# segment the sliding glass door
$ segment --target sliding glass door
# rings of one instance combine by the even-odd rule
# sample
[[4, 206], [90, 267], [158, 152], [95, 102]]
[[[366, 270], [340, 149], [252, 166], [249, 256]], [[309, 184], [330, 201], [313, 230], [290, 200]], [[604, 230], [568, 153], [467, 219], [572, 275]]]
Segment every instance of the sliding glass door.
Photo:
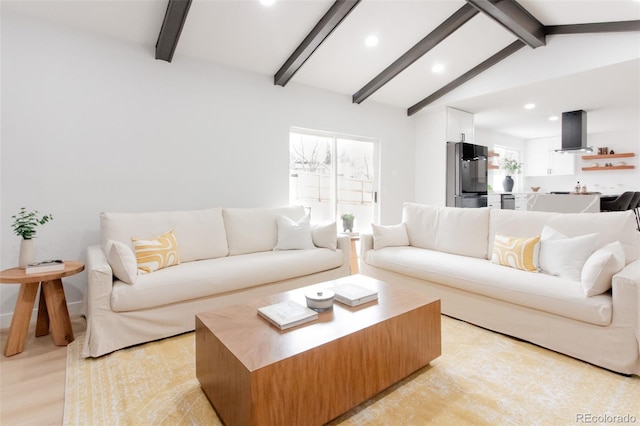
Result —
[[372, 139], [299, 129], [290, 129], [290, 163], [289, 168], [290, 204], [301, 204], [310, 209], [313, 223], [337, 221], [339, 231], [344, 231], [342, 224], [342, 215], [353, 215], [354, 221], [352, 232], [369, 232], [371, 223], [377, 220], [377, 187], [378, 142]]

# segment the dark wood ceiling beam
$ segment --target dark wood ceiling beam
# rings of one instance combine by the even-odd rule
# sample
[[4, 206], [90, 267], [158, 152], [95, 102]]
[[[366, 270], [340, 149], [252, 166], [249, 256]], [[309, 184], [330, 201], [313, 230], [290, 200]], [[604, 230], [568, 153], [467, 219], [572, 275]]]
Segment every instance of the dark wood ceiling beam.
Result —
[[515, 0], [465, 0], [470, 4], [496, 21], [532, 48], [537, 48], [546, 44], [545, 38], [544, 25], [533, 16]]
[[415, 45], [363, 87], [352, 96], [352, 102], [359, 104], [369, 97], [396, 76], [433, 48], [451, 34], [476, 15], [479, 12], [472, 6], [466, 4]]
[[274, 80], [275, 85], [285, 86], [293, 76], [313, 53], [338, 26], [355, 7], [359, 4], [361, 0], [336, 0], [327, 13], [325, 14], [275, 75]]
[[419, 102], [409, 108], [407, 112], [408, 116], [413, 115], [433, 102], [486, 70], [496, 64], [525, 46], [524, 42], [520, 40], [517, 40], [508, 46], [454, 80]]
[[156, 45], [156, 59], [163, 60], [171, 62], [192, 1], [193, 0], [169, 0], [162, 25]]
[[597, 23], [572, 24], [564, 25], [545, 26], [545, 35], [571, 34], [600, 33], [615, 32], [629, 32], [640, 31], [640, 20], [636, 20], [632, 21], [605, 22]]

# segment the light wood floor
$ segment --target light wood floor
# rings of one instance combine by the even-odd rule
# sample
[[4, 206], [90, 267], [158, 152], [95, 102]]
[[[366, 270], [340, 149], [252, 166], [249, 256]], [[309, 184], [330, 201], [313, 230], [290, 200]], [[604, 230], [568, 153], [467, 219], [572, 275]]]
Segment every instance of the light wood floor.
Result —
[[[66, 347], [55, 346], [50, 335], [35, 338], [35, 324], [30, 329], [25, 345], [25, 349], [22, 353], [9, 357], [0, 354], [0, 425], [4, 426], [23, 425], [62, 425], [63, 415], [67, 352]], [[74, 334], [85, 331], [86, 325], [84, 317], [71, 317]], [[0, 330], [0, 344], [3, 349], [7, 336], [8, 330]]]

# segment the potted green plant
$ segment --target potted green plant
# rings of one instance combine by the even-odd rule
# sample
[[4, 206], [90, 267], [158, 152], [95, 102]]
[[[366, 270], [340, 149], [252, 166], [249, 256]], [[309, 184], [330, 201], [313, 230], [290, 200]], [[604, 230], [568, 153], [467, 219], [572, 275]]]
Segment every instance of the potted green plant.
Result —
[[18, 214], [11, 216], [14, 221], [12, 225], [12, 228], [15, 234], [22, 237], [20, 249], [19, 262], [19, 267], [24, 268], [30, 263], [34, 262], [34, 251], [32, 239], [36, 237], [36, 228], [38, 225], [42, 225], [54, 219], [51, 214], [38, 217], [39, 211], [28, 211], [23, 206]]
[[341, 215], [341, 217], [343, 224], [343, 232], [353, 232], [353, 225], [355, 217], [354, 214], [350, 213], [345, 213]]
[[505, 178], [503, 181], [503, 188], [505, 192], [512, 192], [514, 184], [512, 177], [512, 175], [519, 173], [522, 167], [522, 163], [518, 162], [516, 159], [510, 158], [506, 158], [500, 162], [500, 168], [505, 171]]

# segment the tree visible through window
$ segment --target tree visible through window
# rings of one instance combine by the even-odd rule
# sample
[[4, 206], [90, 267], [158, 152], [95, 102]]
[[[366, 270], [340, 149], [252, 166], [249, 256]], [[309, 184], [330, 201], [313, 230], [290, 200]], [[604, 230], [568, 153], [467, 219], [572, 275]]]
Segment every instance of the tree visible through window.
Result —
[[375, 178], [376, 142], [362, 138], [351, 138], [333, 134], [299, 130], [290, 131], [290, 204], [301, 204], [310, 208], [313, 222], [337, 221], [341, 230], [341, 215], [349, 213], [355, 216], [354, 232], [362, 232], [370, 230], [370, 225], [374, 220], [376, 195]]

